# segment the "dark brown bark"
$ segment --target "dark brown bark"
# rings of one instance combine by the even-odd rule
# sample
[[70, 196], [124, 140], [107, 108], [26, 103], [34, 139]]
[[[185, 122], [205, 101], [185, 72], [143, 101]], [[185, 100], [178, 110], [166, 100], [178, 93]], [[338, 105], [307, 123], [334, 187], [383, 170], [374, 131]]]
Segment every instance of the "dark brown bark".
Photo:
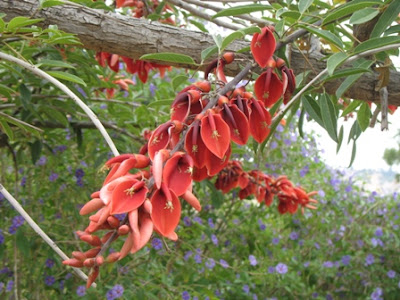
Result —
[[[0, 12], [7, 13], [7, 19], [17, 16], [28, 16], [45, 19], [41, 25], [45, 27], [51, 24], [55, 24], [64, 31], [76, 34], [86, 48], [101, 51], [119, 54], [137, 59], [144, 54], [164, 52], [170, 52], [183, 54], [191, 56], [196, 62], [200, 64], [201, 51], [214, 44], [212, 37], [208, 34], [148, 21], [88, 8], [72, 3], [54, 7], [38, 10], [39, 0], [1, 0], [0, 5]], [[306, 55], [292, 50], [291, 59], [291, 66], [297, 74], [305, 70], [311, 70], [311, 77], [323, 70], [326, 66], [322, 54], [314, 52]], [[362, 100], [379, 102], [379, 93], [374, 91], [378, 74], [371, 73], [364, 76], [345, 93], [346, 97]], [[388, 86], [389, 98], [389, 104], [400, 105], [400, 73], [391, 70], [390, 82]], [[236, 41], [227, 48], [228, 51], [236, 51], [250, 45], [245, 41]], [[334, 94], [341, 81], [337, 80], [325, 84], [325, 88], [328, 93]], [[228, 65], [227, 75], [236, 75], [240, 68], [238, 64]], [[194, 69], [199, 67], [191, 65], [176, 65], [176, 66]], [[241, 57], [251, 59], [251, 54], [242, 54]]]

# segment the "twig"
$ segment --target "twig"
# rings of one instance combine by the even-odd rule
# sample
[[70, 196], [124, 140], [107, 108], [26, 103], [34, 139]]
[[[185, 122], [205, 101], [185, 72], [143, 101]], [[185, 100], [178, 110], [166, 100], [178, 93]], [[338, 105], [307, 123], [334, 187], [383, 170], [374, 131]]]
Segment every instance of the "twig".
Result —
[[381, 111], [379, 106], [377, 107], [376, 108], [371, 118], [369, 127], [374, 128], [377, 118], [380, 112]]
[[[64, 260], [70, 259], [56, 244], [35, 222], [12, 195], [8, 192], [0, 182], [0, 191], [4, 196], [17, 211], [27, 222], [36, 233], [63, 259]], [[86, 281], [87, 279], [87, 275], [77, 268], [72, 268], [75, 273], [81, 278]], [[95, 283], [92, 284], [96, 287]]]
[[388, 130], [388, 91], [386, 86], [384, 87], [382, 87], [379, 91], [381, 103], [381, 131]]
[[[264, 26], [271, 25], [272, 23], [267, 21], [263, 19], [251, 16], [251, 15], [244, 14], [242, 15], [238, 15], [234, 17], [236, 17], [245, 20]], [[198, 6], [218, 12], [222, 10], [223, 8], [206, 3], [204, 1], [192, 0], [182, 0], [185, 2]]]
[[214, 19], [209, 15], [205, 13], [200, 11], [194, 7], [183, 2], [184, 1], [178, 0], [167, 0], [167, 2], [179, 7], [188, 11], [192, 14], [216, 24], [222, 27], [228, 28], [236, 31], [237, 30], [241, 29], [243, 28], [234, 24], [227, 23], [218, 19]]
[[0, 52], [0, 58], [17, 64], [30, 71], [36, 75], [47, 80], [63, 91], [75, 101], [89, 117], [98, 129], [106, 141], [114, 155], [115, 156], [119, 155], [119, 153], [110, 137], [104, 127], [90, 108], [77, 96], [66, 86], [58, 80], [48, 74], [35, 66], [29, 63], [27, 63], [22, 60], [7, 54]]
[[[301, 96], [305, 91], [328, 72], [327, 68], [324, 69], [306, 85], [286, 104], [276, 115], [272, 120], [272, 123], [274, 123], [281, 118], [281, 116], [285, 114], [288, 110]], [[380, 47], [375, 49], [369, 50], [359, 54], [350, 57], [346, 59], [343, 63], [345, 62], [350, 63], [362, 57], [389, 50], [398, 48], [400, 47], [400, 43], [389, 45], [388, 45]]]

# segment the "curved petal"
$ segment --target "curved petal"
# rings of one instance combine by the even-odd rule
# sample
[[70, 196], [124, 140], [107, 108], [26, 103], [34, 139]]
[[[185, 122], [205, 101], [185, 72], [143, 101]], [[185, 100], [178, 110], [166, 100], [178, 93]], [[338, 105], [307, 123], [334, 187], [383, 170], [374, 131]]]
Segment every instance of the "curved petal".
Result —
[[193, 161], [189, 155], [182, 152], [177, 152], [169, 159], [168, 159], [164, 167], [163, 176], [163, 180], [168, 188], [174, 192], [178, 196], [182, 196], [190, 185], [192, 181]]
[[111, 214], [117, 214], [129, 212], [134, 210], [141, 206], [145, 200], [148, 191], [147, 187], [143, 185], [145, 182], [134, 180], [129, 181], [125, 181], [117, 185], [114, 190], [112, 194], [111, 207]]
[[165, 149], [169, 144], [170, 140], [169, 129], [173, 122], [169, 121], [163, 124], [162, 124], [155, 129], [152, 134], [148, 142], [148, 153], [151, 160], [153, 160], [155, 155], [158, 150]]
[[210, 111], [208, 115], [202, 118], [201, 123], [201, 127], [200, 131], [202, 140], [208, 149], [217, 157], [222, 159], [225, 155], [230, 144], [230, 131], [229, 127], [219, 114], [214, 114]]
[[211, 151], [207, 151], [206, 160], [206, 165], [208, 176], [213, 176], [217, 174], [229, 163], [229, 159], [231, 154], [231, 146], [229, 145], [228, 149], [225, 154], [225, 155], [222, 159], [214, 155]]
[[283, 95], [284, 89], [284, 84], [279, 78], [276, 73], [269, 69], [269, 70], [263, 73], [259, 76], [255, 82], [254, 89], [257, 99], [263, 101], [265, 106], [270, 107], [274, 105], [279, 99]]
[[151, 217], [154, 225], [158, 232], [163, 236], [167, 236], [173, 232], [177, 226], [180, 220], [181, 211], [181, 207], [180, 202], [178, 198], [173, 191], [170, 191], [170, 198], [169, 200], [162, 189], [155, 191], [151, 198], [152, 206], [152, 212]]
[[205, 154], [207, 149], [203, 141], [200, 136], [200, 130], [199, 121], [194, 121], [197, 123], [194, 123], [187, 133], [185, 139], [185, 148], [188, 154], [192, 157], [194, 166], [198, 168], [200, 168], [204, 167], [205, 163]]
[[272, 32], [269, 27], [264, 27], [261, 31], [261, 33], [255, 33], [252, 39], [250, 48], [254, 58], [257, 63], [264, 69], [267, 65], [268, 61], [272, 56], [275, 51], [276, 43], [275, 38]]
[[[250, 134], [250, 132], [248, 120], [245, 115], [234, 103], [228, 106], [231, 114], [224, 109], [222, 112], [222, 116], [226, 123], [228, 124], [230, 131], [232, 141], [240, 145], [244, 145], [246, 144]], [[233, 120], [232, 122], [231, 117]]]
[[253, 137], [258, 143], [262, 143], [268, 135], [270, 131], [269, 127], [271, 124], [271, 117], [268, 111], [264, 107], [262, 102], [258, 100], [252, 99], [249, 103], [250, 116], [249, 118], [250, 132]]

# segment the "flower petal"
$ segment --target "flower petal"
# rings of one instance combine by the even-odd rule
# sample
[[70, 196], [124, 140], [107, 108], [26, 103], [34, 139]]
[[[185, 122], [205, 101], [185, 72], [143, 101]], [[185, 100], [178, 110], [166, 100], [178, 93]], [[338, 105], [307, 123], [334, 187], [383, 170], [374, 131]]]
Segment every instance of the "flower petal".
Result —
[[[136, 209], [142, 205], [146, 197], [148, 191], [147, 187], [142, 185], [142, 181], [132, 180], [129, 181], [125, 181], [117, 185], [114, 190], [112, 194], [111, 210], [111, 214], [117, 214], [129, 212]], [[138, 185], [137, 189], [134, 185]]]
[[222, 159], [227, 151], [227, 150], [230, 145], [230, 131], [229, 127], [219, 114], [214, 114], [211, 110], [208, 115], [202, 118], [201, 123], [201, 129], [200, 131], [202, 140], [208, 149], [217, 157]]
[[250, 48], [254, 58], [257, 63], [264, 69], [267, 65], [268, 61], [272, 56], [275, 51], [276, 43], [275, 38], [272, 32], [269, 27], [264, 27], [261, 31], [261, 33], [255, 33], [252, 39]]
[[190, 185], [192, 180], [193, 161], [189, 155], [182, 152], [177, 152], [169, 159], [168, 159], [164, 167], [163, 176], [163, 180], [168, 188], [174, 192], [178, 196], [183, 195]]
[[261, 74], [257, 79], [255, 83], [254, 89], [257, 99], [263, 101], [266, 107], [270, 107], [277, 102], [283, 93], [284, 84], [270, 68], [269, 70]]

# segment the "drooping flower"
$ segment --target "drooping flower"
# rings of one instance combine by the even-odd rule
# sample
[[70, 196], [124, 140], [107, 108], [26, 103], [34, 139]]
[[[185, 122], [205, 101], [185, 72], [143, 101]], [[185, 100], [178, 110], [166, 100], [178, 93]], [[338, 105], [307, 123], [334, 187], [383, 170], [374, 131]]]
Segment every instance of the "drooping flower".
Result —
[[273, 34], [273, 28], [267, 27], [261, 28], [261, 33], [255, 33], [252, 39], [250, 48], [255, 61], [259, 64], [261, 68], [266, 68], [268, 61], [272, 56], [275, 51], [276, 43], [275, 38]]

